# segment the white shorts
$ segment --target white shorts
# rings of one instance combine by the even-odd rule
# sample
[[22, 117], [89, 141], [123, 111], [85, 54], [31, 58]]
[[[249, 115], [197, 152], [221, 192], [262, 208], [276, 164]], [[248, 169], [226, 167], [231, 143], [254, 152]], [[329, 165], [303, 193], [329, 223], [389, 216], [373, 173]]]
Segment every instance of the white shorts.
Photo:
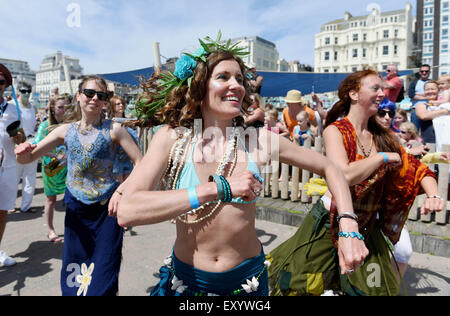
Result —
[[15, 204], [17, 193], [17, 171], [15, 166], [7, 168], [3, 168], [0, 178], [0, 210], [6, 211], [11, 210], [15, 208]]

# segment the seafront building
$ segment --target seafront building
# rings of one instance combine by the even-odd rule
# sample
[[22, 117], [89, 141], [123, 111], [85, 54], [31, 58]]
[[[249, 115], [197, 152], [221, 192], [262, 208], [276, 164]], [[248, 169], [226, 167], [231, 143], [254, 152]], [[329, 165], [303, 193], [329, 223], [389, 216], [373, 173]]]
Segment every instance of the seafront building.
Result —
[[405, 9], [380, 13], [376, 5], [368, 15], [353, 17], [350, 12], [345, 12], [344, 18], [335, 20], [322, 25], [320, 31], [315, 37], [315, 72], [327, 73], [340, 72], [352, 72], [368, 68], [372, 68], [381, 71], [385, 70], [388, 65], [392, 63], [397, 65], [399, 69], [407, 69], [413, 66], [411, 56], [413, 52], [413, 26], [412, 5], [407, 2]]
[[39, 95], [39, 102], [44, 104], [44, 103], [48, 102], [50, 96], [53, 90], [58, 89], [60, 94], [67, 93], [73, 95], [77, 90], [79, 79], [83, 74], [83, 68], [80, 66], [79, 59], [63, 55], [62, 51], [58, 51], [54, 54], [46, 55], [40, 65], [40, 69], [36, 73], [36, 91]]
[[450, 7], [449, 0], [417, 0], [417, 47], [419, 58], [422, 63], [432, 66], [432, 78], [435, 79], [444, 74], [450, 74], [449, 33], [449, 23]]
[[25, 61], [0, 58], [0, 63], [4, 65], [8, 68], [12, 75], [14, 84], [23, 81], [28, 83], [33, 86], [35, 85], [36, 77], [35, 71], [30, 70], [29, 62]]

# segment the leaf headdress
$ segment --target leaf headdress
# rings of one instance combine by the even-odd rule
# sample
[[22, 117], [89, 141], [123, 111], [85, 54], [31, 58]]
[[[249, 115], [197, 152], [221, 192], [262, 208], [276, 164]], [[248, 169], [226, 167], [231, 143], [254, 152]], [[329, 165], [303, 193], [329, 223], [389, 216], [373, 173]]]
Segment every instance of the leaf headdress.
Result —
[[241, 58], [247, 56], [249, 53], [246, 48], [238, 47], [239, 42], [232, 44], [231, 39], [224, 43], [221, 41], [222, 35], [220, 30], [215, 41], [208, 36], [203, 39], [199, 39], [200, 44], [200, 48], [192, 54], [188, 53], [184, 53], [176, 63], [175, 72], [168, 71], [160, 74], [158, 80], [154, 83], [147, 86], [141, 80], [141, 85], [151, 92], [153, 98], [150, 100], [143, 95], [137, 101], [135, 107], [137, 116], [142, 125], [154, 125], [155, 115], [165, 104], [170, 93], [175, 89], [185, 85], [190, 87], [198, 61], [206, 62], [209, 55], [213, 52], [221, 50], [230, 52], [234, 55]]

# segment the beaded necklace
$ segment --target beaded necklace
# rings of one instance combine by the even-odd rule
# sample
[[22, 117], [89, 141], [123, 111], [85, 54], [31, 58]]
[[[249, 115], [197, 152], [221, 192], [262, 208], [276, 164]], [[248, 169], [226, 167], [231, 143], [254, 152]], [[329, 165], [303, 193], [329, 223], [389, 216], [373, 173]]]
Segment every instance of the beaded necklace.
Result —
[[371, 137], [371, 141], [370, 148], [368, 152], [369, 153], [366, 153], [365, 148], [360, 141], [358, 136], [356, 134], [356, 137], [357, 143], [359, 147], [362, 151], [365, 158], [369, 157], [371, 153], [373, 145], [373, 136]]
[[[215, 213], [222, 203], [222, 201], [214, 201], [208, 202], [195, 209], [191, 210], [182, 215], [178, 216], [178, 220], [186, 224], [195, 224], [203, 221], [211, 216]], [[237, 128], [233, 128], [233, 130], [228, 141], [227, 145], [227, 149], [222, 158], [220, 162], [216, 171], [216, 175], [223, 175], [224, 171], [230, 160], [232, 153], [234, 149], [234, 158], [231, 166], [228, 172], [226, 177], [230, 177], [234, 169], [236, 164], [237, 158], [237, 139], [239, 136], [239, 132]], [[212, 209], [209, 213], [195, 220], [188, 220], [187, 217], [189, 215], [196, 215], [200, 211], [204, 210], [204, 208], [214, 203], [217, 203]], [[183, 160], [178, 169], [173, 186], [174, 190], [178, 180], [179, 174], [184, 164], [186, 157], [187, 150], [184, 156], [183, 154]]]

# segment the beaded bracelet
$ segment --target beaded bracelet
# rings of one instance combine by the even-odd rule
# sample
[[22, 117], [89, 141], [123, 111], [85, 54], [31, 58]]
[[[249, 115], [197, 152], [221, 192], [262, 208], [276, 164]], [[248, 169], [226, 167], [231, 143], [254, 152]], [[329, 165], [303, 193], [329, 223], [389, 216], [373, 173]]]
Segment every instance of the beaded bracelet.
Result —
[[359, 233], [355, 232], [349, 232], [345, 231], [343, 232], [339, 232], [339, 237], [342, 237], [349, 238], [347, 237], [356, 238], [360, 240], [364, 241], [364, 237]]

